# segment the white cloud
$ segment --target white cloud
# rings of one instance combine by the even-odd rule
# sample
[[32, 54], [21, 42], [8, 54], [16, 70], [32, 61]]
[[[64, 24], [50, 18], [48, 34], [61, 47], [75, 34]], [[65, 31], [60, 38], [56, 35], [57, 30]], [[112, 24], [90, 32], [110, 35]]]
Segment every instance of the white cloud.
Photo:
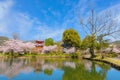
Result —
[[37, 29], [40, 34], [38, 34], [40, 35], [36, 37], [44, 38], [43, 39], [52, 37], [53, 38], [56, 40], [57, 40], [61, 39], [63, 31], [64, 31], [64, 29], [60, 29], [50, 28], [43, 26], [42, 26]]
[[11, 8], [13, 4], [11, 0], [7, 0], [5, 1], [1, 1], [0, 4], [0, 33], [6, 33], [7, 31], [7, 23], [6, 25], [7, 21], [6, 19], [9, 14]]
[[6, 33], [5, 29], [6, 31], [6, 25], [2, 23], [1, 25], [0, 23], [0, 33]]
[[[56, 29], [52, 27], [50, 29], [49, 27], [51, 26], [46, 25], [48, 24], [43, 23], [35, 17], [32, 17], [27, 14], [20, 12], [14, 10], [13, 7], [15, 6], [15, 2], [12, 0], [6, 0], [4, 1], [0, 1], [0, 35], [2, 35], [10, 37], [14, 32], [19, 34], [21, 38], [22, 39], [26, 40], [33, 39], [41, 39], [39, 38], [44, 39], [49, 37], [53, 38], [57, 38], [54, 40], [60, 40], [61, 38], [60, 34], [61, 35], [62, 35], [63, 29], [57, 29], [56, 27]], [[54, 15], [56, 15], [55, 13]], [[40, 34], [40, 38], [39, 36]]]
[[14, 3], [10, 0], [5, 0], [7, 1], [1, 1], [0, 4], [0, 19], [3, 19], [7, 14], [8, 16], [9, 11], [11, 8], [13, 4]]
[[[81, 29], [79, 21], [80, 21], [80, 19], [81, 15], [84, 19], [88, 16], [89, 10], [90, 12], [91, 6], [89, 2], [91, 1], [85, 0], [79, 0], [79, 2], [73, 6], [73, 8], [69, 11], [67, 15], [64, 19], [64, 21], [63, 25], [66, 26], [70, 27], [69, 24], [73, 24], [72, 28], [73, 26], [74, 28], [75, 29], [79, 32], [82, 37], [86, 36], [85, 35], [85, 31], [84, 33], [83, 29]], [[113, 19], [115, 19], [119, 26], [120, 24], [120, 4], [115, 4], [117, 5], [113, 5], [109, 7], [108, 7], [105, 9], [96, 13], [97, 14], [101, 15], [99, 14], [103, 15], [106, 11], [110, 11], [111, 13], [112, 15], [113, 13]], [[99, 7], [95, 7], [98, 5], [94, 3], [97, 3], [97, 1], [95, 1], [93, 2], [94, 6], [91, 7], [95, 8], [96, 11], [98, 8], [101, 8]], [[113, 41], [113, 39], [114, 38], [108, 37], [111, 38]], [[117, 27], [114, 28], [117, 29]], [[116, 39], [114, 39], [114, 40], [118, 40]], [[119, 28], [120, 30], [120, 27], [118, 27]]]
[[116, 16], [118, 14], [120, 14], [120, 3], [115, 5], [114, 5], [107, 8], [101, 11], [100, 14], [104, 14], [106, 12], [110, 12]]
[[120, 23], [120, 14], [116, 16], [115, 19], [117, 22], [118, 23]]
[[[48, 11], [52, 13], [51, 14], [55, 17], [60, 17], [60, 12], [58, 11], [52, 10], [52, 8], [48, 8]], [[45, 12], [45, 14], [46, 14], [46, 13]]]
[[[15, 4], [14, 0], [2, 0], [4, 1], [0, 1], [0, 35], [6, 35], [10, 37], [13, 32], [18, 32], [16, 33], [20, 34], [20, 37], [25, 40], [34, 39], [43, 39], [51, 37], [55, 39], [56, 40], [61, 40], [62, 35], [63, 31], [67, 28], [71, 28], [70, 27], [75, 29], [81, 33], [83, 34], [83, 32], [80, 28], [79, 19], [80, 18], [79, 15], [87, 15], [88, 6], [85, 6], [88, 4], [87, 0], [81, 0], [76, 4], [77, 3], [72, 4], [73, 7], [71, 9], [68, 13], [67, 12], [65, 17], [63, 17], [63, 23], [59, 24], [60, 23], [55, 21], [53, 26], [49, 26], [48, 24], [43, 23], [35, 17], [32, 17], [25, 13], [16, 11], [12, 8], [16, 5]], [[120, 8], [120, 4], [114, 6], [112, 6], [107, 9], [109, 9], [116, 10], [118, 14], [120, 13], [119, 6]], [[55, 17], [57, 16], [61, 16], [60, 13], [55, 11], [51, 10], [51, 15], [52, 13]], [[116, 18], [118, 21], [120, 20], [119, 15], [117, 15]], [[47, 12], [43, 10], [43, 12], [47, 17]]]
[[[114, 21], [114, 25], [115, 23], [114, 27], [115, 26], [113, 31], [115, 31], [120, 30], [120, 3], [115, 5], [114, 5], [107, 8], [100, 12], [99, 14], [103, 16], [104, 14], [109, 13], [110, 13], [111, 16]], [[112, 35], [107, 37], [109, 40], [110, 38], [112, 42], [113, 41], [120, 40], [120, 34], [119, 36], [120, 32], [120, 31], [118, 32], [117, 32], [113, 34]]]

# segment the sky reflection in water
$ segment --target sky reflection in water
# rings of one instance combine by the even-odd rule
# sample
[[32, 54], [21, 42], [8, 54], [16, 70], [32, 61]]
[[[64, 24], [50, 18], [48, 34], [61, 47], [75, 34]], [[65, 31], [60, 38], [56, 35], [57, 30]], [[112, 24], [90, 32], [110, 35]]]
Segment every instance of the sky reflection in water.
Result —
[[97, 80], [120, 80], [120, 71], [119, 71], [115, 69], [110, 67], [110, 66], [103, 63], [98, 62], [94, 62], [83, 60], [79, 60], [61, 59], [49, 59], [31, 58], [18, 59], [14, 59], [10, 58], [12, 59], [0, 59], [0, 80]]

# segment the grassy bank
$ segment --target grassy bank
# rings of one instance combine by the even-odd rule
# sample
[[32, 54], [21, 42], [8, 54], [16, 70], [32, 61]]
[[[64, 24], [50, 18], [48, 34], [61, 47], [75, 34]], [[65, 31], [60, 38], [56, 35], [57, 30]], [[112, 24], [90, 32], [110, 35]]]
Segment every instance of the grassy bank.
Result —
[[46, 54], [27, 54], [21, 55], [21, 57], [25, 57], [34, 56], [46, 58], [77, 58], [78, 57], [78, 53], [69, 54], [63, 53], [50, 53]]
[[0, 58], [4, 58], [10, 56], [5, 54], [0, 53]]
[[98, 57], [92, 58], [94, 59], [106, 61], [117, 65], [120, 66], [120, 60], [112, 58], [106, 57], [103, 59], [102, 60], [100, 56], [96, 56]]
[[41, 53], [37, 54], [33, 53], [29, 54], [30, 53], [24, 54], [17, 54], [15, 53], [14, 55], [8, 54], [0, 54], [0, 57], [36, 57], [49, 58], [78, 58], [80, 54], [78, 53], [69, 54], [57, 52], [58, 53], [52, 53], [40, 54]]
[[120, 70], [120, 60], [113, 58], [107, 57], [106, 56], [103, 60], [100, 55], [96, 55], [96, 57], [92, 58], [90, 58], [90, 55], [85, 55], [83, 58], [85, 59], [97, 61], [103, 62], [111, 65], [111, 66], [116, 68]]

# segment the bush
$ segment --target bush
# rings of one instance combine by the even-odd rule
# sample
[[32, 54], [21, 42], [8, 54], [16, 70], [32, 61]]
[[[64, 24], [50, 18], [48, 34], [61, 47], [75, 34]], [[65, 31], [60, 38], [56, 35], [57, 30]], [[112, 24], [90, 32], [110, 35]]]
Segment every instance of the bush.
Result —
[[78, 58], [78, 53], [73, 53], [69, 55], [72, 57], [70, 58]]

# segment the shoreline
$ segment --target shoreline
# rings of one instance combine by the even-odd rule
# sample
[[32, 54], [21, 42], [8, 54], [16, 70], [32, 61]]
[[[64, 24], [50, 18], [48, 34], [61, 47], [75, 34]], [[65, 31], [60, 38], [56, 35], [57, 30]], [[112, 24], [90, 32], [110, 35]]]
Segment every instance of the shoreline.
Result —
[[[120, 70], [120, 60], [112, 60], [112, 58], [107, 58], [103, 59], [97, 58], [91, 58], [83, 57], [83, 59], [94, 61], [97, 61], [105, 63], [118, 70]], [[118, 61], [118, 62], [117, 63], [117, 61]]]
[[27, 54], [19, 55], [15, 55], [11, 56], [13, 55], [0, 54], [0, 58], [10, 57], [19, 58], [32, 57], [45, 58], [77, 58], [78, 56], [79, 55], [69, 54]]

